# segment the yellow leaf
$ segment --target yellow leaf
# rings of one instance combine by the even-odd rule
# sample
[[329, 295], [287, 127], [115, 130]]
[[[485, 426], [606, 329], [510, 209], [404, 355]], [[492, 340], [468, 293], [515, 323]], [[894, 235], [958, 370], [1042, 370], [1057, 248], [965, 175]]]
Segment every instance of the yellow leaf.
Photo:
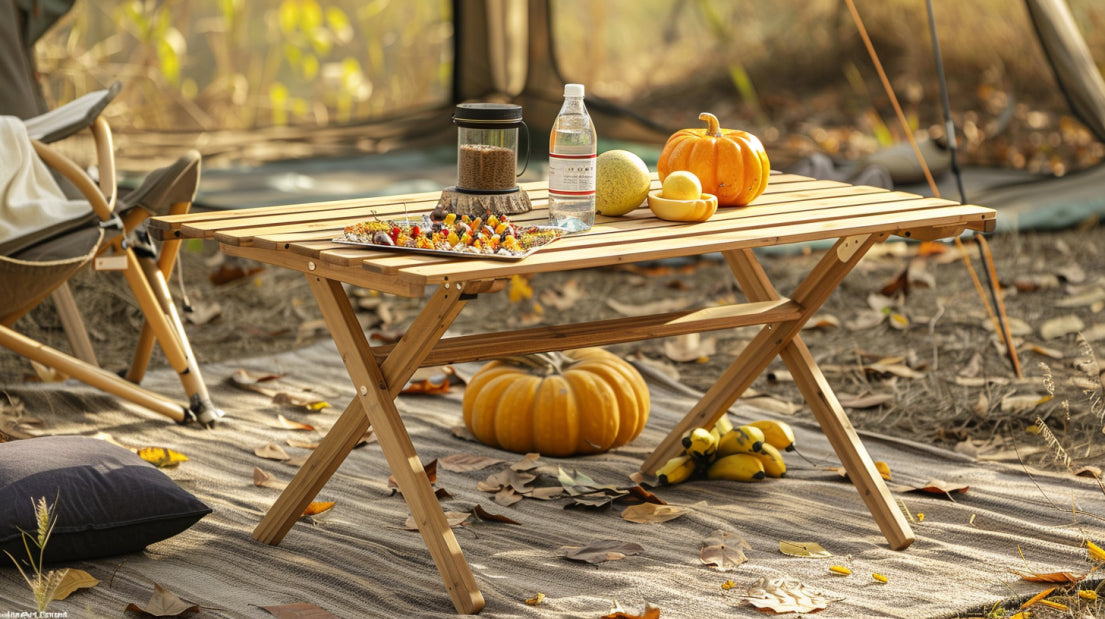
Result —
[[90, 588], [96, 586], [101, 581], [91, 576], [87, 571], [71, 568], [67, 568], [64, 575], [53, 596], [53, 600], [64, 600], [71, 594], [77, 590], [83, 588]]
[[1042, 600], [1052, 593], [1056, 589], [1053, 587], [1040, 592], [1022, 604], [1021, 608], [1023, 609], [1031, 606]]
[[1095, 590], [1089, 589], [1085, 589], [1083, 590], [1079, 590], [1078, 594], [1080, 598], [1089, 601], [1097, 601], [1098, 596]]
[[829, 571], [837, 574], [846, 575], [851, 575], [851, 570], [844, 566], [834, 565], [829, 567]]
[[924, 513], [920, 513], [920, 511], [917, 515], [918, 522], [924, 522], [925, 517]]
[[1105, 561], [1105, 550], [1088, 540], [1086, 540], [1086, 545], [1091, 559], [1098, 562], [1102, 562]]
[[526, 604], [534, 606], [544, 603], [545, 599], [545, 594], [539, 592], [534, 596], [525, 600]]
[[532, 289], [529, 284], [527, 279], [519, 275], [513, 275], [510, 281], [509, 290], [509, 297], [510, 301], [516, 303], [524, 299], [528, 299], [532, 297], [533, 293]]
[[728, 590], [733, 588], [737, 585], [731, 580], [727, 580], [720, 586], [724, 590]]
[[146, 447], [138, 450], [138, 455], [144, 460], [153, 464], [159, 468], [168, 468], [177, 466], [180, 462], [189, 461], [188, 457], [180, 453], [164, 447]]
[[874, 573], [873, 572], [872, 576], [875, 580], [884, 584], [888, 582], [888, 578], [882, 574]]
[[333, 501], [327, 502], [311, 502], [303, 512], [302, 516], [313, 516], [330, 510], [337, 503]]
[[890, 481], [891, 479], [891, 472], [889, 466], [886, 462], [882, 461], [877, 461], [873, 463], [883, 479]]
[[1063, 604], [1056, 602], [1044, 599], [1039, 601], [1039, 604], [1051, 608], [1064, 612], [1069, 611], [1069, 607]]
[[833, 555], [817, 543], [811, 542], [800, 542], [780, 541], [779, 546], [779, 550], [784, 554], [801, 557], [828, 557]]

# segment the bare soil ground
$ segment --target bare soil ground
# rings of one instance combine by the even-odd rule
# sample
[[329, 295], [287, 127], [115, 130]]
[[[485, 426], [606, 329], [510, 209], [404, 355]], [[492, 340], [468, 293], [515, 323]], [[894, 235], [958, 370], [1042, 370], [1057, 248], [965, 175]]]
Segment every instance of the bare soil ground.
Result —
[[[1105, 454], [1105, 406], [1102, 365], [1096, 358], [1105, 347], [1105, 261], [1102, 228], [1094, 221], [1079, 228], [1056, 232], [1005, 233], [989, 238], [1023, 376], [1018, 379], [960, 252], [950, 243], [931, 253], [919, 245], [891, 242], [864, 260], [831, 297], [803, 336], [858, 428], [934, 443], [986, 457], [1065, 467], [1099, 463]], [[226, 260], [212, 245], [193, 244], [182, 253], [183, 274], [192, 311], [187, 313], [190, 342], [202, 363], [294, 349], [328, 336], [305, 281], [295, 272]], [[721, 259], [647, 264], [621, 269], [593, 269], [517, 282], [513, 291], [481, 296], [470, 304], [453, 328], [458, 333], [479, 332], [487, 315], [519, 327], [548, 322], [613, 317], [653, 303], [669, 309], [707, 306], [740, 296], [736, 284]], [[611, 348], [693, 389], [707, 390], [755, 333], [755, 328], [615, 346]], [[103, 365], [113, 371], [127, 366], [141, 317], [120, 277], [88, 272], [76, 279], [74, 289]], [[364, 326], [377, 340], [397, 337], [414, 316], [420, 301], [351, 289]], [[753, 386], [756, 405], [786, 414], [808, 415], [799, 392], [778, 360]], [[823, 251], [814, 247], [800, 254], [763, 256], [761, 261], [779, 290], [786, 295]], [[16, 326], [65, 350], [68, 346], [49, 301]], [[0, 351], [0, 386], [38, 379], [31, 367], [7, 351]], [[984, 289], [986, 285], [976, 244], [967, 242], [967, 254]], [[179, 278], [173, 277], [174, 292], [180, 296]]]

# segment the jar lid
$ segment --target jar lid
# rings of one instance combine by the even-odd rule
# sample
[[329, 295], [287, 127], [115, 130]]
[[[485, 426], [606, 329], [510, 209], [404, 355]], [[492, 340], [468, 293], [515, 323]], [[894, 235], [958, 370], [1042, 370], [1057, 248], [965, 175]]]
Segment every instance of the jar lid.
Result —
[[453, 123], [459, 126], [473, 128], [507, 128], [519, 126], [522, 122], [522, 109], [520, 105], [493, 103], [464, 103], [454, 106]]

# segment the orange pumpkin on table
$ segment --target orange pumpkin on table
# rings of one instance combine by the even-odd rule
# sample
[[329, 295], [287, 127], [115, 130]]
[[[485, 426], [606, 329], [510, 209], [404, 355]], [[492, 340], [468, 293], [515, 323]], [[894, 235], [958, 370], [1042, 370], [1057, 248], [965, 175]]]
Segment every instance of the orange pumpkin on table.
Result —
[[707, 123], [706, 129], [683, 129], [676, 132], [668, 139], [658, 160], [657, 169], [661, 182], [670, 173], [679, 170], [686, 170], [696, 175], [702, 183], [703, 192], [717, 195], [719, 206], [745, 206], [762, 194], [767, 185], [770, 172], [770, 165], [765, 149], [757, 137], [744, 131], [720, 128], [718, 119], [710, 113], [702, 113], [698, 117]]

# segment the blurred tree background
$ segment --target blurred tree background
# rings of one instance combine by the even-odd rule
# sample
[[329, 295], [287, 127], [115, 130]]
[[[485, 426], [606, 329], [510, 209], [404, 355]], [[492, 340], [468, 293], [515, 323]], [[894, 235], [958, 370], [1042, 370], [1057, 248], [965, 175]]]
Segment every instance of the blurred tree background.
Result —
[[[49, 101], [58, 104], [119, 79], [126, 87], [120, 99], [108, 109], [125, 164], [143, 165], [151, 148], [196, 146], [217, 166], [221, 156], [249, 163], [278, 157], [367, 152], [456, 139], [447, 122], [454, 101], [455, 36], [454, 11], [466, 9], [466, 0], [285, 0], [262, 2], [239, 0], [130, 0], [115, 2], [78, 1], [72, 11], [37, 45], [38, 64]], [[841, 0], [549, 0], [549, 57], [563, 80], [583, 83], [600, 105], [651, 127], [660, 145], [666, 132], [699, 125], [698, 112], [711, 111], [727, 125], [759, 134], [779, 164], [817, 150], [848, 160], [901, 140], [903, 136], [845, 5]], [[1049, 68], [1023, 4], [1009, 0], [933, 0], [954, 115], [966, 163], [1060, 174], [1098, 164], [1105, 156], [1105, 149], [1071, 116]], [[857, 0], [856, 4], [915, 133], [921, 137], [943, 134], [943, 125], [924, 0]], [[1097, 0], [1067, 0], [1096, 62], [1105, 63], [1105, 4]], [[396, 125], [413, 114], [436, 112], [444, 122], [423, 129], [418, 141], [364, 139], [364, 128]], [[262, 146], [275, 137], [303, 136], [304, 149], [253, 149], [247, 153], [227, 145], [245, 140]], [[327, 148], [318, 147], [318, 132], [332, 131]], [[538, 94], [555, 103], [558, 83]]]

